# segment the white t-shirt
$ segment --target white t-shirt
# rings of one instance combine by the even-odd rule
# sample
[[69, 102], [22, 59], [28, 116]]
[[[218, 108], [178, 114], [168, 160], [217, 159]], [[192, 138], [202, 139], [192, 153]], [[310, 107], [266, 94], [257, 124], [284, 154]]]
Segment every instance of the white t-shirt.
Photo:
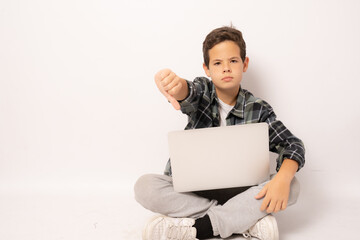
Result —
[[219, 106], [220, 120], [220, 126], [226, 126], [226, 118], [228, 114], [232, 109], [234, 106], [229, 105], [225, 103], [219, 99], [218, 98], [219, 102]]

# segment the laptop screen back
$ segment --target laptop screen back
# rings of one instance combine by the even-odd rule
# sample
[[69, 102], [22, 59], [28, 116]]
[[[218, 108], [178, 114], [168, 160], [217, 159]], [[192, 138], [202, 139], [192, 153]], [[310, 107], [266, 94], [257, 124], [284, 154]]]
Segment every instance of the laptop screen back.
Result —
[[249, 186], [257, 185], [269, 179], [269, 148], [268, 125], [265, 123], [250, 124], [209, 128], [187, 130], [170, 132], [168, 135], [169, 148], [172, 170], [173, 182], [175, 191], [182, 192], [227, 188]]

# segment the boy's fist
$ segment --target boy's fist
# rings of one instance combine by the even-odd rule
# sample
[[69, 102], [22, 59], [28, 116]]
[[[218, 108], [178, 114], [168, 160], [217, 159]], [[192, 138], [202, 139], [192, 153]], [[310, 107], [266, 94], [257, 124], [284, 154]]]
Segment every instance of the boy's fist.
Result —
[[168, 100], [176, 110], [180, 110], [180, 106], [176, 98], [180, 92], [182, 88], [182, 85], [181, 78], [179, 77], [169, 69], [164, 69], [155, 74], [155, 82], [160, 91]]

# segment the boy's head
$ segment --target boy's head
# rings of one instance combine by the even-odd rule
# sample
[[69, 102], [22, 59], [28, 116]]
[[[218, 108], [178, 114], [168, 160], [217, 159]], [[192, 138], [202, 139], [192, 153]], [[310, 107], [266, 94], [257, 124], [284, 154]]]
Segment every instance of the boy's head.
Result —
[[209, 63], [210, 59], [209, 54], [209, 50], [213, 48], [216, 45], [222, 42], [227, 41], [233, 41], [240, 49], [240, 53], [241, 59], [244, 63], [245, 62], [246, 54], [246, 45], [241, 32], [235, 28], [231, 26], [229, 27], [225, 26], [220, 28], [215, 29], [208, 34], [205, 39], [203, 43], [203, 53], [204, 63], [208, 69], [209, 67]]
[[[249, 59], [246, 55], [246, 47], [241, 32], [232, 27], [223, 27], [214, 30], [208, 34], [203, 44], [204, 58], [204, 62], [203, 67], [207, 76], [210, 77], [215, 87], [216, 91], [218, 97], [227, 104], [234, 104], [234, 100], [238, 92], [242, 78], [248, 67]], [[231, 99], [230, 103], [227, 103], [227, 99]]]

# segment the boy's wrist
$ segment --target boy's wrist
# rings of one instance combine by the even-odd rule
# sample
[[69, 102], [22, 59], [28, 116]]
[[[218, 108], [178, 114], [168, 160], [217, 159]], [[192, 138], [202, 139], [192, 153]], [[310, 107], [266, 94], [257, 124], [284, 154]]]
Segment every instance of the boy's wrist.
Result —
[[186, 80], [181, 78], [180, 80], [181, 82], [181, 88], [179, 93], [175, 96], [174, 96], [177, 101], [180, 102], [184, 100], [188, 97], [189, 93], [189, 89], [188, 84]]
[[282, 164], [278, 173], [277, 172], [278, 177], [280, 177], [285, 180], [287, 180], [291, 182], [294, 177], [296, 172], [297, 172], [299, 164], [294, 160], [288, 159], [284, 159], [283, 163]]

